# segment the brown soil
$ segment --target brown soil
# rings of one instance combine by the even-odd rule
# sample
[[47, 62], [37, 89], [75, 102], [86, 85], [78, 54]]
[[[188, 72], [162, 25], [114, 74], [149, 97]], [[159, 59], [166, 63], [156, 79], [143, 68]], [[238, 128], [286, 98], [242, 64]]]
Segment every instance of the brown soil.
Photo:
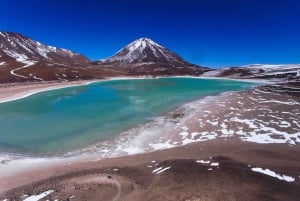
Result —
[[[49, 190], [56, 191], [45, 198], [51, 200], [57, 199], [62, 200], [81, 200], [297, 200], [300, 195], [300, 182], [298, 177], [300, 166], [300, 152], [299, 145], [293, 147], [273, 144], [264, 145], [242, 142], [233, 138], [227, 141], [221, 140], [216, 140], [191, 144], [186, 146], [139, 155], [102, 160], [95, 162], [80, 162], [61, 167], [51, 167], [37, 171], [8, 178], [6, 182], [1, 181], [1, 188], [9, 189], [20, 184], [21, 186], [3, 193], [0, 197], [18, 201], [24, 195], [33, 195]], [[269, 168], [277, 173], [295, 177], [296, 181], [291, 183], [251, 171], [251, 167]], [[195, 163], [199, 158], [220, 163], [219, 167], [212, 167], [208, 164]], [[161, 174], [151, 173], [157, 167], [172, 167]]]

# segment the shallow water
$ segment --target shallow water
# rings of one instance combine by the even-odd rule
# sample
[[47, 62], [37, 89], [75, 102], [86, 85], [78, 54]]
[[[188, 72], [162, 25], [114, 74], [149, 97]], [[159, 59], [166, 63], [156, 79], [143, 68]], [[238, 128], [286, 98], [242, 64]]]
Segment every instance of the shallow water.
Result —
[[194, 99], [227, 91], [243, 90], [258, 85], [253, 83], [228, 80], [210, 79], [178, 78], [160, 78], [158, 79], [147, 79], [115, 80], [100, 82], [88, 85], [42, 92], [26, 98], [10, 102], [0, 104], [0, 152], [18, 153], [34, 155], [49, 155], [58, 154], [73, 150], [79, 149], [95, 143], [110, 139], [115, 137], [121, 132], [151, 120], [153, 118], [159, 116], [177, 106]]

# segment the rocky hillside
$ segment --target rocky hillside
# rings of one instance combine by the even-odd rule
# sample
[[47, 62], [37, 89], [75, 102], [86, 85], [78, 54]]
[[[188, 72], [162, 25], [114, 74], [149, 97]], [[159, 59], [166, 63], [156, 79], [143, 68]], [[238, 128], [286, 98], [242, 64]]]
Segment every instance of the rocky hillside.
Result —
[[[89, 60], [84, 56], [73, 52], [69, 50], [55, 47], [43, 44], [42, 43], [31, 39], [23, 35], [11, 32], [0, 32], [0, 83], [26, 82], [31, 81], [39, 81], [60, 80], [65, 81], [81, 79], [91, 79], [95, 77], [95, 73], [90, 72], [86, 70]], [[102, 74], [104, 73], [100, 70]]]
[[220, 77], [248, 79], [266, 79], [276, 81], [280, 81], [295, 80], [300, 79], [300, 64], [295, 64], [277, 65], [255, 64], [251, 65], [249, 65], [238, 67], [232, 67], [219, 69], [210, 71], [203, 74], [203, 76], [212, 77]]

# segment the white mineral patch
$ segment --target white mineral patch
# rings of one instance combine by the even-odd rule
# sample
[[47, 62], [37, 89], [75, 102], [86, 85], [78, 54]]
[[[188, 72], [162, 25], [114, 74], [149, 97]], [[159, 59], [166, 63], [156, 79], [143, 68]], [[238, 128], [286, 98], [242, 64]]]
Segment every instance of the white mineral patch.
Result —
[[24, 201], [37, 201], [49, 195], [55, 191], [53, 190], [49, 190], [47, 191], [46, 191], [38, 195], [34, 195], [30, 196], [23, 200]]
[[295, 180], [296, 179], [290, 176], [282, 175], [278, 174], [273, 171], [269, 169], [264, 169], [259, 167], [255, 167], [250, 169], [252, 170], [252, 171], [260, 173], [276, 178], [280, 180], [283, 180], [289, 182], [294, 182]]
[[172, 167], [167, 167], [165, 168], [164, 168], [156, 172], [156, 174], [160, 174], [171, 168]]
[[205, 164], [209, 164], [211, 162], [208, 160], [196, 160], [197, 163]]
[[219, 163], [217, 162], [213, 162], [209, 165], [217, 167], [218, 165], [219, 167]]

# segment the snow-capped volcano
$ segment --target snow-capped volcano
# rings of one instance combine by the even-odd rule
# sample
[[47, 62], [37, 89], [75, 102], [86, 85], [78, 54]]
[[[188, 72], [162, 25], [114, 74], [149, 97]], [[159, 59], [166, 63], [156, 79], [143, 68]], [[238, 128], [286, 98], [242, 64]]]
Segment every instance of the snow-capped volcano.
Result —
[[148, 38], [141, 38], [132, 42], [120, 50], [115, 54], [112, 57], [98, 61], [99, 64], [103, 64], [123, 66], [129, 66], [152, 65], [154, 64], [162, 66], [195, 66], [185, 61], [179, 56], [161, 45]]
[[84, 63], [89, 62], [87, 58], [79, 54], [77, 54], [69, 50], [64, 49], [46, 45], [34, 40], [28, 38], [20, 34], [11, 32], [0, 32], [0, 45], [1, 55], [5, 54], [7, 56], [13, 58], [20, 63], [25, 63], [44, 60], [44, 61], [58, 63]]

